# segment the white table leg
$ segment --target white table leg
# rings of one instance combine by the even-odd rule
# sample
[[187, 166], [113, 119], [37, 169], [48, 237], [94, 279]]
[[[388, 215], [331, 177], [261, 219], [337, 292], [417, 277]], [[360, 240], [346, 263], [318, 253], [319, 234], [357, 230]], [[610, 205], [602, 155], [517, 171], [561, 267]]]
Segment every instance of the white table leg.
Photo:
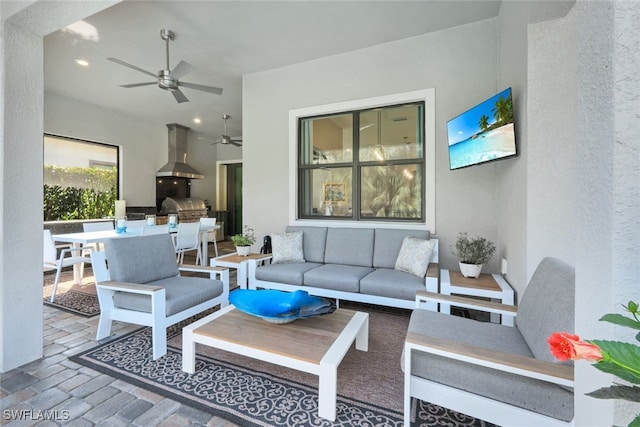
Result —
[[[84, 272], [84, 263], [80, 263], [78, 264], [74, 264], [73, 267], [73, 275], [75, 284], [80, 285], [82, 285], [82, 281]], [[82, 247], [82, 245], [78, 243], [73, 243], [72, 246], [74, 248], [78, 248]], [[75, 256], [81, 254], [79, 251], [73, 251], [72, 256]]]
[[327, 419], [331, 421], [335, 421], [336, 415], [337, 391], [337, 368], [338, 367], [326, 364], [321, 364], [321, 369], [319, 375], [319, 386], [318, 390], [319, 394], [318, 402], [318, 413], [319, 417]]
[[369, 325], [369, 318], [367, 314], [366, 319], [361, 326], [356, 336], [355, 345], [356, 349], [362, 351], [368, 351], [368, 347]]
[[183, 370], [185, 372], [192, 374], [195, 372], [195, 349], [196, 345], [193, 339], [191, 331], [183, 330], [182, 356]]
[[240, 289], [247, 289], [247, 283], [248, 273], [247, 275], [248, 267], [248, 263], [246, 262], [241, 262], [237, 267], [237, 285], [238, 285]]

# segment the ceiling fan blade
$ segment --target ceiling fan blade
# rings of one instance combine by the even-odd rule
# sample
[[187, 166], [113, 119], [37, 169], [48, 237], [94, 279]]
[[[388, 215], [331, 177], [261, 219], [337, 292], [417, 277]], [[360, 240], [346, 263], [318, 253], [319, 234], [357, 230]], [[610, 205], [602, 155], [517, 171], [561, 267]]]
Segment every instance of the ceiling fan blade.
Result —
[[196, 84], [183, 82], [178, 82], [178, 86], [180, 86], [188, 88], [207, 92], [215, 94], [221, 95], [224, 89], [215, 87]]
[[175, 68], [171, 71], [169, 75], [172, 79], [176, 79], [177, 80], [179, 79], [193, 70], [195, 68], [186, 62], [181, 60]]
[[229, 142], [230, 144], [235, 146], [237, 147], [241, 147], [243, 143], [231, 140]]
[[140, 68], [134, 65], [125, 62], [116, 58], [106, 58], [111, 61], [119, 64], [132, 69], [143, 73], [151, 76], [155, 78], [158, 78], [157, 74], [151, 72]]
[[157, 84], [157, 82], [147, 82], [145, 83], [140, 83], [132, 84], [122, 85], [119, 87], [128, 88], [133, 88], [142, 86], [153, 85]]
[[178, 89], [174, 90], [171, 90], [171, 92], [178, 103], [189, 102], [189, 99]]

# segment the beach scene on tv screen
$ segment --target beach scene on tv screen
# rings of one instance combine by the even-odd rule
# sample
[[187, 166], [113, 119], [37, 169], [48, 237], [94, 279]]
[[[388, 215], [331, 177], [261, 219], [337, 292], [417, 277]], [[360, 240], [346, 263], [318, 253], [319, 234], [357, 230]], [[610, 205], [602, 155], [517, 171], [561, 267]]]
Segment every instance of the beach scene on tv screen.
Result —
[[450, 169], [455, 169], [515, 155], [516, 151], [511, 89], [508, 88], [448, 122], [447, 126], [449, 146]]

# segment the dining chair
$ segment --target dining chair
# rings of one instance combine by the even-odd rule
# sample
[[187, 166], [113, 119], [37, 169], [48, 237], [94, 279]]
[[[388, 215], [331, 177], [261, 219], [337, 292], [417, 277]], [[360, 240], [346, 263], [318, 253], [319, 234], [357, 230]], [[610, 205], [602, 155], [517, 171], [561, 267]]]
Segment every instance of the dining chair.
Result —
[[50, 299], [50, 302], [54, 302], [62, 268], [87, 262], [91, 262], [90, 258], [82, 255], [68, 256], [66, 255], [78, 251], [80, 254], [88, 248], [82, 248], [82, 247], [62, 249], [59, 259], [57, 255], [57, 249], [52, 236], [51, 231], [47, 229], [43, 234], [43, 267], [45, 271], [56, 270], [53, 289]]
[[203, 264], [200, 237], [200, 222], [185, 222], [178, 224], [178, 229], [176, 235], [175, 249], [177, 254], [177, 259], [178, 263], [183, 264], [184, 262], [184, 253], [196, 250], [197, 252], [195, 264]]
[[141, 235], [143, 229], [146, 225], [146, 220], [127, 220], [126, 223], [127, 232], [133, 232], [133, 233], [137, 232]]
[[[203, 245], [210, 243], [208, 242], [213, 242], [216, 257], [218, 257], [218, 251], [216, 238], [216, 234], [217, 230], [214, 229], [208, 232], [205, 239], [203, 239]], [[200, 218], [200, 225], [206, 227], [214, 227], [216, 224], [216, 218]]]
[[[89, 222], [82, 224], [84, 232], [105, 231], [114, 230], [114, 222], [110, 220], [111, 221]], [[91, 245], [94, 250], [100, 250], [104, 246], [100, 243], [96, 243], [93, 245]]]

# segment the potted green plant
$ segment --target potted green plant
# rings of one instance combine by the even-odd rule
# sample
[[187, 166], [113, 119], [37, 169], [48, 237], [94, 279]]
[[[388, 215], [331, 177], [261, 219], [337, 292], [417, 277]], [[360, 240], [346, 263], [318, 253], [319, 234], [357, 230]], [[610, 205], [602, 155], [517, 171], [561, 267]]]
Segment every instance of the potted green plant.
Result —
[[231, 236], [231, 239], [236, 248], [238, 255], [245, 256], [249, 255], [251, 247], [255, 242], [256, 240], [253, 229], [247, 226], [245, 226], [242, 233]]
[[455, 245], [451, 248], [453, 254], [459, 258], [459, 264], [460, 270], [463, 276], [477, 278], [481, 273], [483, 264], [492, 259], [496, 249], [495, 244], [483, 237], [469, 237], [467, 232], [460, 232], [456, 240]]

